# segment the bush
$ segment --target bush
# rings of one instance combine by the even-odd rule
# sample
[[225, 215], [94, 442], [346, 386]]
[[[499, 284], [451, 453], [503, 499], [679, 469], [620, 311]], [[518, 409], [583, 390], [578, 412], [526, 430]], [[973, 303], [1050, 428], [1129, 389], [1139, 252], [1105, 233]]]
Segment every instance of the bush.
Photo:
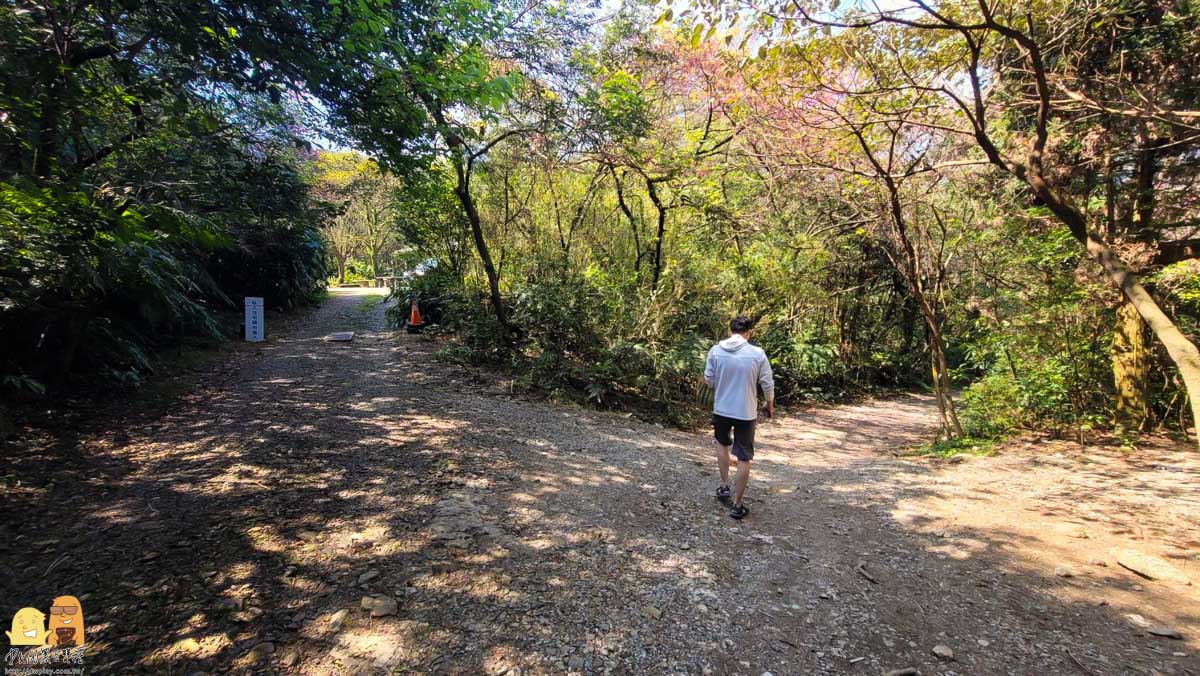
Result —
[[[388, 312], [392, 326], [400, 327], [409, 314], [408, 299], [418, 299], [424, 319], [453, 337], [452, 343], [442, 348], [442, 355], [459, 362], [498, 367], [513, 375], [515, 389], [537, 391], [606, 408], [634, 410], [644, 417], [689, 424], [703, 416], [711, 403], [711, 393], [702, 380], [707, 352], [726, 332], [729, 318], [735, 313], [738, 293], [715, 283], [709, 271], [682, 266], [668, 270], [657, 292], [651, 292], [628, 271], [592, 266], [565, 277], [559, 269], [551, 276], [511, 281], [505, 296], [516, 337], [506, 334], [493, 315], [487, 294], [466, 288], [447, 264], [406, 280], [392, 294], [399, 302]], [[834, 400], [861, 386], [849, 369], [874, 369], [867, 380], [884, 371], [895, 373], [905, 368], [887, 355], [872, 355], [869, 363], [860, 358], [852, 368], [839, 352], [837, 342], [818, 325], [772, 321], [771, 312], [792, 314], [790, 309], [767, 306], [754, 339], [770, 356], [781, 401], [811, 399]], [[760, 299], [762, 294], [751, 292], [749, 298]]]
[[228, 301], [195, 259], [196, 250], [220, 241], [212, 232], [158, 210], [141, 210], [129, 205], [103, 205], [85, 194], [50, 186], [0, 184], [0, 293], [5, 299], [0, 308], [0, 334], [5, 353], [4, 374], [40, 380], [62, 380], [80, 364], [89, 372], [125, 377], [150, 368], [146, 347], [181, 334], [219, 336], [209, 305]]
[[1084, 426], [1089, 429], [1097, 423], [1096, 416], [1087, 412], [1096, 410], [1095, 405], [1088, 405], [1079, 399], [1084, 395], [1079, 389], [1072, 365], [1055, 358], [1037, 360], [1025, 358], [1016, 364], [1017, 377], [1009, 367], [998, 365], [964, 390], [961, 399], [960, 419], [967, 435], [985, 438], [994, 438], [1008, 434], [1017, 429], [1054, 429]]
[[959, 417], [965, 433], [972, 436], [987, 437], [999, 437], [1007, 434], [1024, 423], [1025, 415], [1015, 403], [1021, 399], [1019, 384], [1004, 372], [985, 376], [965, 389], [959, 401]]
[[[11, 383], [62, 384], [73, 376], [136, 385], [154, 366], [156, 351], [190, 337], [215, 341], [236, 330], [241, 296], [264, 296], [269, 307], [286, 309], [318, 299], [324, 290], [324, 244], [294, 155], [269, 153], [240, 156], [240, 163], [220, 167], [235, 173], [222, 179], [239, 191], [218, 212], [209, 208], [203, 217], [183, 207], [117, 196], [121, 191], [96, 192], [50, 183], [0, 183], [0, 373], [4, 389], [15, 390]], [[229, 316], [229, 324], [221, 326], [220, 317]]]
[[790, 396], [819, 399], [828, 399], [843, 393], [842, 388], [846, 380], [845, 362], [841, 358], [836, 345], [810, 329], [795, 333], [782, 326], [769, 325], [757, 339], [770, 357], [777, 384], [781, 391], [787, 391]]
[[[602, 275], [520, 283], [505, 297], [518, 338], [507, 335], [495, 318], [486, 295], [464, 289], [447, 267], [439, 267], [405, 281], [392, 294], [400, 302], [388, 311], [391, 325], [399, 328], [408, 315], [408, 299], [418, 299], [424, 319], [454, 335], [455, 342], [443, 349], [442, 355], [466, 363], [500, 367], [513, 375], [515, 389], [534, 391], [609, 408], [632, 407], [647, 417], [680, 422], [695, 415], [705, 355], [712, 340], [688, 330], [665, 342], [655, 336], [679, 329], [680, 315], [667, 313], [648, 339], [637, 334], [648, 329], [637, 322], [656, 298], [639, 299], [640, 307], [626, 308]], [[680, 313], [697, 312], [693, 306], [682, 306]]]
[[915, 454], [929, 456], [947, 458], [959, 455], [971, 455], [986, 456], [994, 453], [998, 442], [991, 438], [979, 438], [967, 436], [953, 439], [941, 439], [922, 445], [916, 450]]
[[429, 324], [442, 324], [449, 318], [463, 319], [463, 312], [448, 313], [447, 309], [452, 305], [464, 303], [466, 298], [466, 290], [462, 287], [460, 282], [449, 269], [439, 266], [428, 267], [424, 266], [418, 270], [411, 270], [391, 291], [389, 299], [396, 302], [388, 308], [386, 315], [391, 328], [401, 328], [409, 317], [411, 300], [417, 300], [423, 321]]

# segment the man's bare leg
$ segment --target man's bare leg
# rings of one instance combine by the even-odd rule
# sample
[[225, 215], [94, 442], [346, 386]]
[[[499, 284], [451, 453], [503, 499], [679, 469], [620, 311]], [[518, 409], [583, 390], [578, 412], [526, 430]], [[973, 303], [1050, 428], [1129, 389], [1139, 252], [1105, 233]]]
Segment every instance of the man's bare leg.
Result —
[[725, 487], [730, 486], [729, 476], [730, 456], [730, 451], [733, 446], [725, 446], [721, 444], [714, 439], [713, 442], [717, 458], [720, 477], [720, 486]]
[[750, 472], [750, 462], [746, 461], [738, 460], [736, 473], [734, 479], [734, 506], [740, 506], [747, 486]]

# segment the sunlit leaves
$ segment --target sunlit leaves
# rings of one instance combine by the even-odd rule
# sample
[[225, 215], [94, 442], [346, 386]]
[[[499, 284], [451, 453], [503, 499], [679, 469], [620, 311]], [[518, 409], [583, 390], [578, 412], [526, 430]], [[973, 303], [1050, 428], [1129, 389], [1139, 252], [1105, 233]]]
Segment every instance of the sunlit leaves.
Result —
[[651, 122], [649, 104], [644, 95], [642, 84], [631, 74], [623, 70], [615, 70], [601, 84], [594, 104], [598, 109], [610, 131], [618, 139], [638, 138], [645, 135], [649, 130]]

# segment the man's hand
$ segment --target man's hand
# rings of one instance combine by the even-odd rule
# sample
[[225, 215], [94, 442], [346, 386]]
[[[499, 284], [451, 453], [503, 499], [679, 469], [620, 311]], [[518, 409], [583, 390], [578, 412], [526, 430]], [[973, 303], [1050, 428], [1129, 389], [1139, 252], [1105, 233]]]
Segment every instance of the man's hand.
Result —
[[769, 401], [766, 406], [766, 410], [768, 418], [773, 419], [774, 411], [774, 401]]

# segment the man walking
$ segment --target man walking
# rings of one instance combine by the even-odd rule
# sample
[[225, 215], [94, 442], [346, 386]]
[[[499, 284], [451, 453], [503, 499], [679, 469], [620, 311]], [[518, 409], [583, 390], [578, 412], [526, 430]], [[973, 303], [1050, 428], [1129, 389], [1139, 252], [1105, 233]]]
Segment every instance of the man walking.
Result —
[[[767, 417], [773, 417], [774, 399], [774, 386], [771, 366], [763, 350], [747, 341], [752, 323], [747, 317], [739, 315], [730, 322], [730, 336], [712, 347], [708, 354], [705, 371], [705, 382], [715, 390], [712, 420], [720, 479], [716, 497], [726, 504], [731, 504], [730, 517], [740, 520], [750, 513], [742, 501], [748, 481], [753, 450], [757, 411], [757, 387], [761, 386], [767, 405]], [[732, 496], [729, 479], [730, 450], [738, 461]]]

